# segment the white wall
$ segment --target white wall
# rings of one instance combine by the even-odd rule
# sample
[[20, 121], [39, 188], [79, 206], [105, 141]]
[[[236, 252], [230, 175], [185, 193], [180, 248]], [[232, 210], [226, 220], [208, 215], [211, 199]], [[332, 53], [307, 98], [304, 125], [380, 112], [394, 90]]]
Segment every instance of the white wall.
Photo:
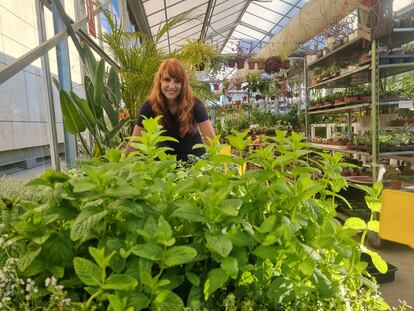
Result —
[[[0, 152], [10, 150], [48, 145], [50, 142], [47, 122], [46, 99], [46, 91], [40, 58], [0, 86]], [[36, 11], [35, 5], [37, 0], [0, 0], [0, 69], [4, 68], [16, 60], [16, 59], [40, 44], [38, 35]], [[81, 85], [82, 81], [79, 56], [76, 49], [69, 38], [70, 65], [74, 91], [81, 95], [83, 91]], [[63, 124], [57, 89], [53, 88], [58, 137], [58, 142], [63, 142]], [[54, 35], [52, 17], [51, 13], [45, 6], [45, 17], [47, 36], [49, 39]], [[57, 77], [56, 51], [54, 49], [49, 52], [50, 69], [53, 76]], [[65, 11], [71, 18], [75, 19], [74, 0], [65, 0]]]

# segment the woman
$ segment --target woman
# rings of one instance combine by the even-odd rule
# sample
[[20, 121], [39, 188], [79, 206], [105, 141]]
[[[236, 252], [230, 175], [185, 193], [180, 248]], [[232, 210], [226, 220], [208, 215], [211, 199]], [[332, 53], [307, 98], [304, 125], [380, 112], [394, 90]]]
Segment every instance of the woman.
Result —
[[[148, 118], [155, 117], [162, 114], [161, 122], [166, 131], [163, 135], [176, 138], [179, 142], [166, 142], [162, 144], [173, 149], [170, 153], [176, 155], [178, 160], [187, 160], [189, 154], [200, 156], [205, 153], [205, 149], [201, 148], [193, 149], [193, 145], [202, 143], [202, 139], [198, 129], [199, 128], [205, 142], [208, 143], [208, 138], [212, 139], [215, 137], [215, 133], [206, 111], [201, 101], [193, 96], [188, 77], [180, 61], [176, 59], [168, 59], [163, 61], [155, 76], [153, 87], [148, 100], [144, 104], [141, 108], [133, 132], [133, 136], [140, 136], [143, 129], [142, 121], [144, 116]], [[127, 156], [133, 149], [129, 143], [126, 149]]]

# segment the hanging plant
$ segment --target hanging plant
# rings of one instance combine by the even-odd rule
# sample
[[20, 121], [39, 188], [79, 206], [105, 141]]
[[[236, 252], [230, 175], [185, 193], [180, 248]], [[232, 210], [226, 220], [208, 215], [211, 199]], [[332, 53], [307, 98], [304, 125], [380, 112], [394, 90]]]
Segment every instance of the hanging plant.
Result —
[[281, 67], [282, 67], [282, 63], [281, 59], [277, 56], [273, 56], [265, 60], [264, 68], [265, 72], [269, 74], [273, 74], [279, 72]]

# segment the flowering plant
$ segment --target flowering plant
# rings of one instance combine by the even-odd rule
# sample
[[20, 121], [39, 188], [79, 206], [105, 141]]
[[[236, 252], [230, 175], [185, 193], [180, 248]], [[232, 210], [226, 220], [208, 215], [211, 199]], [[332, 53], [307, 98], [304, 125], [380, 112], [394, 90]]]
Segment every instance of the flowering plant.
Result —
[[241, 76], [233, 76], [231, 79], [231, 83], [234, 85], [241, 85], [244, 81], [245, 83], [245, 78]]

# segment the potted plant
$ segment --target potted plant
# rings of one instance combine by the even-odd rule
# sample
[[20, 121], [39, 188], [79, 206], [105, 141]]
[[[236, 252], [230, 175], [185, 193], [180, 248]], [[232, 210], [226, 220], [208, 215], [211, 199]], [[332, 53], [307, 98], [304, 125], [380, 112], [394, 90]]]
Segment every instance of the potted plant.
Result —
[[282, 67], [282, 62], [279, 56], [273, 56], [266, 59], [264, 67], [265, 72], [269, 74], [273, 74], [279, 72], [281, 67]]
[[402, 181], [398, 178], [401, 174], [401, 173], [397, 167], [390, 166], [386, 171], [384, 177], [389, 180], [390, 180], [391, 188], [394, 189], [398, 190], [401, 189], [402, 185]]
[[231, 82], [234, 86], [237, 89], [235, 90], [240, 90], [241, 88], [241, 84], [246, 81], [245, 80], [244, 77], [237, 75], [236, 75], [231, 78]]
[[344, 94], [344, 100], [346, 103], [353, 102], [357, 101], [358, 99], [358, 92], [356, 88], [355, 87], [351, 87], [347, 89]]
[[209, 69], [210, 64], [213, 58], [217, 56], [217, 52], [214, 47], [210, 44], [204, 41], [200, 40], [195, 40], [187, 39], [185, 44], [182, 49], [180, 55], [183, 61], [198, 71], [203, 71]]
[[230, 80], [226, 78], [226, 80], [225, 78], [222, 82], [222, 85], [223, 93], [226, 93], [229, 88], [231, 84], [231, 81]]
[[338, 91], [333, 94], [334, 104], [343, 104], [344, 102], [344, 92], [342, 91]]

